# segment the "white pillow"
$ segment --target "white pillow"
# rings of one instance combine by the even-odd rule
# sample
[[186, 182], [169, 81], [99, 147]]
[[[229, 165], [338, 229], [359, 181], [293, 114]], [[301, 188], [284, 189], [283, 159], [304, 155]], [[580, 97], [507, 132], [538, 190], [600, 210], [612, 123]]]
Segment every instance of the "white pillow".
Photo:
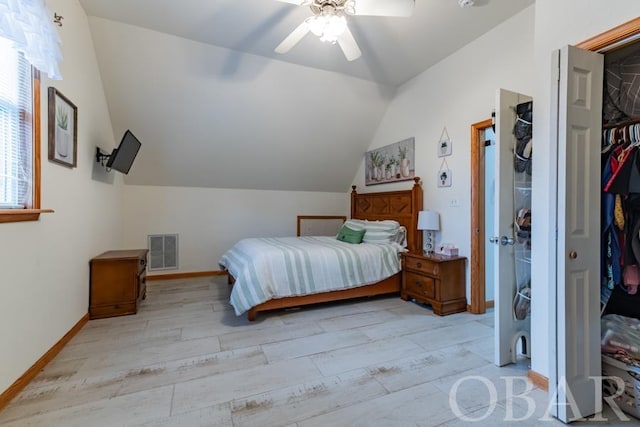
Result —
[[365, 229], [365, 221], [356, 219], [349, 219], [343, 223], [343, 226], [347, 226], [349, 228], [353, 230], [358, 231]]
[[400, 222], [393, 220], [384, 220], [374, 221], [364, 220], [364, 224], [366, 229], [378, 229], [395, 230], [400, 227]]
[[393, 242], [398, 232], [400, 225], [397, 221], [392, 220], [374, 221], [369, 221], [365, 220], [364, 223], [365, 234], [362, 241], [365, 243], [384, 244]]

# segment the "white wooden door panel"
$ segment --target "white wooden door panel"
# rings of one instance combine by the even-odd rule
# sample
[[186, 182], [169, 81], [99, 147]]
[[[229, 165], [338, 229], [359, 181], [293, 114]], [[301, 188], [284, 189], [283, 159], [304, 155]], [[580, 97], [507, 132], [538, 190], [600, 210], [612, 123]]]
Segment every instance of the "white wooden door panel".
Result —
[[600, 375], [599, 249], [600, 245], [600, 140], [603, 72], [603, 55], [567, 46], [561, 50], [558, 107], [558, 188], [557, 203], [558, 213], [556, 321], [556, 361], [551, 394], [556, 400], [552, 403], [555, 415], [565, 423], [602, 411], [602, 403], [593, 377]]
[[[498, 89], [496, 104], [496, 139], [495, 178], [494, 235], [499, 241], [502, 236], [515, 239], [513, 224], [515, 216], [514, 191], [514, 149], [516, 141], [513, 130], [516, 120], [515, 107], [519, 104], [533, 100], [530, 96], [502, 89]], [[493, 245], [494, 273], [495, 332], [494, 336], [495, 344], [494, 361], [497, 366], [502, 366], [512, 363], [514, 358], [513, 338], [518, 331], [522, 329], [525, 322], [515, 320], [513, 314], [513, 302], [515, 294], [516, 275], [515, 268], [515, 251], [513, 245], [503, 245], [498, 242]]]

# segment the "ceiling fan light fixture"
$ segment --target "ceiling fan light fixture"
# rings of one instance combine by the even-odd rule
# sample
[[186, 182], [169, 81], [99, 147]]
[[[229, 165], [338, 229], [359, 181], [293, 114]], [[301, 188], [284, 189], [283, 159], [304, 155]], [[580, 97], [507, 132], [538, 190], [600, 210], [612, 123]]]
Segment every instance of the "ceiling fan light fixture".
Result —
[[275, 49], [275, 53], [286, 54], [295, 46], [309, 33], [316, 35], [321, 41], [339, 45], [347, 61], [353, 61], [361, 57], [362, 53], [347, 23], [346, 15], [410, 17], [415, 7], [415, 0], [279, 0], [277, 1], [309, 7], [313, 15], [306, 19], [287, 36]]
[[334, 12], [325, 13], [311, 17], [306, 20], [312, 33], [320, 38], [321, 41], [335, 43], [339, 35], [341, 35], [347, 28], [347, 24], [346, 19], [343, 15], [339, 15]]
[[336, 43], [338, 39], [338, 35], [333, 34], [329, 33], [325, 33], [320, 37], [320, 41], [329, 43], [334, 44]]
[[315, 35], [317, 36], [321, 36], [323, 34], [324, 30], [324, 20], [319, 16], [314, 16], [307, 18], [305, 21], [309, 26], [310, 31]]

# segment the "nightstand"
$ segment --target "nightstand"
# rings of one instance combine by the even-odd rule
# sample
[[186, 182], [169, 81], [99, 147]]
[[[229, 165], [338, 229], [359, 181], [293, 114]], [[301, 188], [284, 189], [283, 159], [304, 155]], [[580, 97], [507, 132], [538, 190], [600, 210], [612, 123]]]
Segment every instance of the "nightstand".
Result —
[[417, 254], [402, 253], [402, 276], [401, 299], [406, 300], [412, 298], [419, 302], [431, 305], [435, 314], [444, 315], [466, 311], [467, 305], [466, 296], [465, 263], [467, 258], [455, 256], [431, 255], [425, 256]]
[[132, 314], [136, 314], [141, 300], [146, 299], [146, 282], [147, 249], [129, 250], [108, 251], [90, 260], [90, 270], [89, 317], [93, 319]]

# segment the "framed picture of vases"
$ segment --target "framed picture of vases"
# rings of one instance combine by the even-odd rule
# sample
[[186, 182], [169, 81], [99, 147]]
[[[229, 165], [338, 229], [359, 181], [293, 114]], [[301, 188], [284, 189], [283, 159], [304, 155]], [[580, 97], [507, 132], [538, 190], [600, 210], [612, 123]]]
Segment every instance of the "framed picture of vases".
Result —
[[54, 87], [48, 87], [48, 159], [53, 162], [72, 168], [77, 167], [77, 107], [66, 97]]
[[415, 166], [415, 138], [411, 137], [395, 143], [366, 152], [365, 157], [365, 186], [374, 185], [400, 181], [411, 180], [414, 178]]

